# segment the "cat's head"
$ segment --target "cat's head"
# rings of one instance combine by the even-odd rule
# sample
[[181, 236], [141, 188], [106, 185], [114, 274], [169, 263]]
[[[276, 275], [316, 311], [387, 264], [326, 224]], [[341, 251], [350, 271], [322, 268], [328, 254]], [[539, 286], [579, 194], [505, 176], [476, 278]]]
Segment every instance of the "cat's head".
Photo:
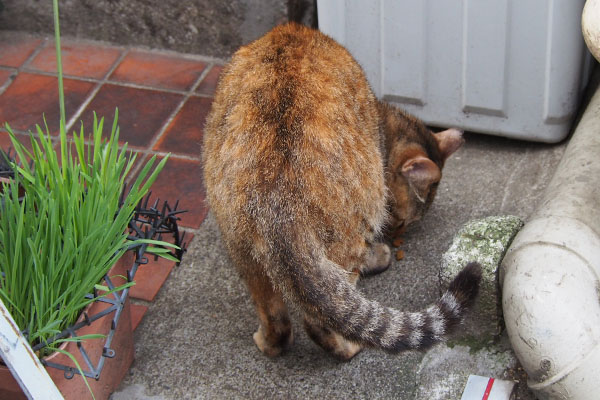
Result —
[[420, 219], [428, 209], [435, 197], [437, 188], [442, 176], [442, 169], [447, 158], [463, 145], [462, 131], [453, 128], [437, 133], [433, 133], [418, 119], [390, 106], [385, 106], [383, 125], [387, 150], [387, 165], [386, 182], [389, 192], [389, 208], [390, 216], [389, 227], [393, 230], [400, 228]]

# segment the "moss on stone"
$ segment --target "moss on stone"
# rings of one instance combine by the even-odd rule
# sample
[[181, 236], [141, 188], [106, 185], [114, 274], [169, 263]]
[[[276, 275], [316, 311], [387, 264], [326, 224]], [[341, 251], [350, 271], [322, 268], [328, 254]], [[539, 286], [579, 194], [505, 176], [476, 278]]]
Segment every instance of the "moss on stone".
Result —
[[443, 254], [440, 280], [445, 287], [453, 278], [468, 262], [476, 261], [481, 264], [483, 272], [480, 294], [473, 312], [466, 324], [467, 331], [476, 336], [480, 336], [482, 341], [488, 341], [499, 334], [502, 328], [501, 306], [498, 279], [498, 269], [505, 254], [513, 239], [523, 225], [523, 221], [515, 216], [493, 216], [471, 221], [464, 225], [457, 234], [447, 252]]
[[481, 219], [471, 221], [463, 226], [454, 239], [452, 244], [443, 257], [443, 273], [447, 274], [447, 281], [462, 269], [468, 261], [478, 261], [487, 272], [495, 272], [514, 237], [523, 225], [523, 221], [515, 216], [492, 216]]

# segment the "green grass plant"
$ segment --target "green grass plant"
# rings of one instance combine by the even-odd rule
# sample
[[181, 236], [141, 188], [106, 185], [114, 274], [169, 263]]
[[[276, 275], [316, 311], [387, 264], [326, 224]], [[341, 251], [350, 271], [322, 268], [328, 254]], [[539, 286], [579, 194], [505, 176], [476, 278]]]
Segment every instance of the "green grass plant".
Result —
[[[15, 165], [15, 179], [4, 187], [0, 199], [0, 297], [21, 329], [26, 330], [30, 344], [43, 343], [74, 323], [83, 308], [93, 300], [84, 297], [95, 288], [106, 289], [101, 284], [102, 278], [133, 242], [127, 240], [127, 227], [136, 206], [147, 192], [166, 162], [166, 157], [157, 164], [154, 156], [147, 162], [120, 204], [121, 193], [125, 186], [125, 179], [133, 168], [136, 158], [125, 145], [120, 149], [118, 143], [117, 112], [108, 141], [102, 139], [103, 120], [94, 118], [92, 138], [86, 145], [82, 126], [80, 134], [73, 136], [73, 144], [68, 145], [63, 124], [60, 133], [61, 148], [65, 148], [66, 156], [59, 156], [54, 149], [50, 134], [37, 127], [37, 138], [31, 135], [31, 152], [19, 142], [7, 123], [6, 127], [21, 164]], [[24, 196], [19, 198], [19, 184], [24, 190]], [[32, 166], [26, 160], [33, 160]]]

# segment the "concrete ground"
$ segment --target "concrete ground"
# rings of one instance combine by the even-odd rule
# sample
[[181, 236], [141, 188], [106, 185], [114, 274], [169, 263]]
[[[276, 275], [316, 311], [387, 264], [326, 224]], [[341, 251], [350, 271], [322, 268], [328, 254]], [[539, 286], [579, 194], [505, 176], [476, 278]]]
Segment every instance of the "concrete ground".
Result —
[[[251, 337], [257, 326], [257, 319], [244, 286], [228, 259], [213, 217], [209, 214], [196, 233], [182, 264], [175, 269], [151, 306], [135, 334], [136, 354], [130, 373], [112, 399], [308, 399], [391, 399], [431, 398], [420, 389], [418, 372], [425, 354], [414, 352], [391, 355], [375, 350], [365, 350], [348, 363], [337, 362], [313, 344], [301, 328], [298, 312], [294, 312], [296, 340], [292, 348], [279, 358], [269, 359], [257, 350]], [[400, 309], [417, 310], [434, 301], [440, 294], [438, 277], [441, 259], [459, 228], [469, 220], [492, 215], [515, 215], [527, 220], [562, 156], [566, 143], [554, 145], [522, 142], [486, 135], [466, 134], [466, 143], [447, 163], [436, 200], [426, 217], [407, 232], [403, 247], [407, 256], [383, 274], [360, 281], [359, 288], [370, 298]], [[462, 366], [450, 364], [440, 366], [434, 376], [440, 377]], [[519, 397], [525, 399], [534, 399], [522, 380], [519, 385]], [[478, 362], [467, 350], [463, 361], [475, 369]]]

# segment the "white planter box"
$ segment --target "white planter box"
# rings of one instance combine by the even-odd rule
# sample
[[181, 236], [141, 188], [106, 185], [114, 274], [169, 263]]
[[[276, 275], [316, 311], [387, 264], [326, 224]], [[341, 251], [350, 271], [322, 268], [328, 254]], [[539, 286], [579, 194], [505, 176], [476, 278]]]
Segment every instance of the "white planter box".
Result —
[[347, 48], [362, 66], [377, 97], [399, 105], [434, 126], [451, 127], [514, 138], [556, 143], [566, 137], [570, 130], [582, 92], [593, 63], [581, 36], [580, 18], [586, 0], [318, 0], [319, 28]]

